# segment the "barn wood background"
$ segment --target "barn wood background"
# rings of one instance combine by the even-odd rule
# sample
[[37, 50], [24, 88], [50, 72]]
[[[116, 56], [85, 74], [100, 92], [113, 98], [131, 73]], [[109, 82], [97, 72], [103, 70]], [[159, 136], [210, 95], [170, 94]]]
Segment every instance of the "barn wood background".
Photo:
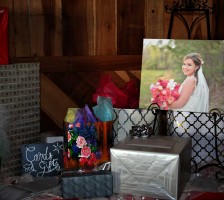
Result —
[[[140, 83], [141, 69], [141, 61], [143, 38], [148, 38], [163, 39], [167, 38], [170, 16], [165, 9], [166, 5], [173, 5], [173, 0], [79, 0], [1, 0], [0, 6], [9, 8], [9, 57], [10, 63], [33, 62], [40, 62], [41, 84], [41, 131], [55, 130], [60, 136], [62, 132], [63, 120], [69, 107], [82, 107], [86, 103], [93, 106], [92, 95], [98, 86], [100, 78], [102, 74], [110, 74], [115, 84], [120, 87], [132, 79], [137, 81], [139, 87]], [[212, 39], [224, 39], [224, 29], [222, 23], [224, 16], [224, 1], [218, 0], [208, 0], [208, 5], [215, 8], [215, 12], [210, 14], [211, 34]], [[182, 22], [179, 18], [175, 17], [171, 38], [176, 39], [187, 39], [187, 32]], [[190, 39], [207, 39], [206, 19], [201, 19], [194, 28]], [[186, 13], [185, 16], [190, 25], [197, 15], [193, 13]]]

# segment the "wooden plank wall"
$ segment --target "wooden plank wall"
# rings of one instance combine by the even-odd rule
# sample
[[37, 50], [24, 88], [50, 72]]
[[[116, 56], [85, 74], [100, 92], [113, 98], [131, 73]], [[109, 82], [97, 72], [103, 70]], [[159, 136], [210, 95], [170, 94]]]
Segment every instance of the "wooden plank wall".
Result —
[[[141, 55], [142, 51], [142, 42], [143, 38], [167, 38], [170, 17], [170, 13], [166, 12], [165, 5], [173, 6], [173, 0], [128, 0], [130, 1], [122, 0], [60, 0], [1, 0], [0, 7], [8, 7], [9, 11], [9, 52], [10, 58], [17, 57], [63, 56], [96, 55]], [[208, 5], [216, 7], [216, 12], [210, 15], [212, 39], [222, 39], [223, 35], [222, 23], [224, 2], [219, 0], [208, 0]], [[187, 39], [187, 34], [182, 22], [178, 17], [175, 17], [172, 34], [172, 38], [179, 39]], [[195, 27], [192, 34], [192, 39], [207, 39], [206, 26], [206, 20], [202, 19]], [[196, 16], [192, 14], [187, 14], [186, 17], [189, 24], [194, 20]]]
[[[97, 87], [102, 74], [110, 74], [113, 80], [118, 86], [122, 86], [130, 80], [135, 80], [140, 86], [141, 72], [141, 59], [143, 40], [145, 38], [151, 38], [162, 39], [167, 38], [170, 17], [170, 13], [166, 12], [165, 5], [173, 6], [173, 0], [60, 0], [0, 0], [0, 7], [8, 7], [9, 11], [9, 59], [11, 63], [20, 62], [40, 62], [42, 78], [41, 91], [46, 101], [42, 107], [43, 130], [51, 129], [50, 122], [62, 130], [61, 123], [66, 112], [66, 108], [71, 105], [76, 105], [80, 107], [85, 103], [92, 104], [92, 95]], [[223, 11], [224, 1], [218, 0], [208, 0], [208, 5], [216, 7], [216, 12], [210, 14], [211, 31], [212, 39], [224, 39], [224, 30], [222, 23], [224, 16]], [[175, 39], [187, 39], [187, 33], [180, 18], [175, 18], [171, 37]], [[191, 39], [207, 39], [206, 24], [206, 20], [202, 19], [193, 30]], [[55, 105], [56, 109], [51, 109], [49, 105], [54, 105], [54, 100], [51, 98], [53, 94], [46, 92], [45, 88], [51, 88], [56, 94], [55, 98], [61, 99], [62, 110], [56, 108], [60, 105]], [[190, 24], [198, 16], [189, 13], [185, 16]], [[54, 116], [58, 116], [56, 120]], [[46, 125], [43, 125], [47, 120]]]

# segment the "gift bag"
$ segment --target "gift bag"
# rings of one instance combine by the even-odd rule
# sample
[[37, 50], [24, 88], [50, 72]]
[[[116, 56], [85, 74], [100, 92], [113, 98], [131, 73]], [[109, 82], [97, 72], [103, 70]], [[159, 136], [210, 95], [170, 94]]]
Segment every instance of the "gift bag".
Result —
[[102, 157], [102, 153], [100, 150], [98, 137], [97, 130], [95, 125], [96, 119], [87, 105], [83, 108], [79, 108], [76, 112], [74, 122], [65, 122], [64, 141], [64, 168], [71, 169], [91, 169], [97, 166], [100, 161]]
[[110, 149], [113, 145], [114, 144], [113, 139], [114, 141], [113, 132], [113, 121], [99, 121], [95, 123], [95, 128], [96, 126], [98, 136], [99, 144], [100, 151], [102, 152], [102, 156], [100, 160], [99, 159], [99, 164], [104, 163], [110, 161]]
[[0, 65], [3, 64], [8, 64], [8, 9], [6, 8], [1, 8], [0, 6]]
[[113, 126], [114, 124], [114, 112], [112, 103], [111, 98], [104, 97], [102, 96], [98, 96], [97, 101], [97, 105], [93, 107], [93, 111], [98, 120], [95, 124], [97, 130], [100, 147], [100, 151], [102, 152], [102, 157], [100, 161], [100, 163], [104, 163], [110, 161], [110, 148], [113, 146], [114, 142]]

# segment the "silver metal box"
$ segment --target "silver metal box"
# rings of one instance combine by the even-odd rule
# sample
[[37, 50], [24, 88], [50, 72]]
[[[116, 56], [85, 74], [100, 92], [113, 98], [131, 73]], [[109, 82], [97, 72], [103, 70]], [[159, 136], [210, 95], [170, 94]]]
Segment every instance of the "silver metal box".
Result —
[[165, 199], [179, 199], [190, 176], [191, 172], [191, 138], [184, 138], [169, 136], [154, 136], [147, 138], [141, 138], [127, 137], [112, 148], [110, 149], [111, 157], [111, 170], [113, 174], [113, 183], [114, 193], [130, 194]]

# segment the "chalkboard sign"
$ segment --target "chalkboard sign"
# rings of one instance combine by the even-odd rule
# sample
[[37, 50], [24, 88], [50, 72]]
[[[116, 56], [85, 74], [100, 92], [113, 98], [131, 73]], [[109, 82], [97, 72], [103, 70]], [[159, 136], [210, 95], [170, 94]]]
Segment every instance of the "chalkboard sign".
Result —
[[22, 173], [24, 174], [29, 173], [33, 176], [36, 177], [47, 176], [51, 176], [58, 175], [63, 166], [63, 143], [61, 142], [57, 142], [53, 143], [39, 143], [22, 145], [21, 149], [22, 157], [22, 164], [23, 168]]

